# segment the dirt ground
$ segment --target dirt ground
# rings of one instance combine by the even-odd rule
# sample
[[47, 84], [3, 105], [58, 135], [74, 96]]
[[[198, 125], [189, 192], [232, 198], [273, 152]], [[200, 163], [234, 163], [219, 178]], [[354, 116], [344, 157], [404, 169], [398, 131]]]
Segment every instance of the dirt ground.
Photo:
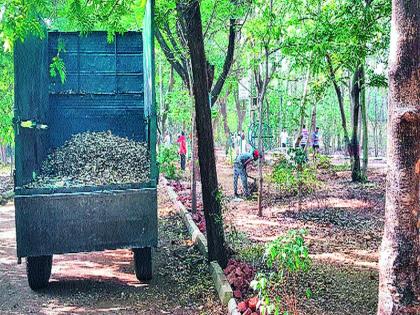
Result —
[[54, 256], [52, 275], [49, 288], [39, 292], [32, 292], [27, 285], [25, 264], [17, 265], [14, 222], [14, 207], [12, 203], [0, 207], [0, 314], [173, 314], [225, 314], [225, 310], [219, 304], [208, 270], [207, 262], [192, 245], [188, 238], [187, 232], [179, 216], [174, 212], [174, 208], [164, 191], [159, 192], [159, 245], [154, 254], [154, 279], [149, 283], [139, 283], [135, 277], [131, 250], [122, 250]]
[[7, 166], [0, 164], [0, 194], [4, 193], [13, 189], [13, 183], [12, 178], [10, 175], [10, 166]]
[[[312, 300], [299, 302], [299, 315], [369, 315], [376, 314], [378, 282], [378, 250], [382, 236], [384, 209], [385, 176], [386, 168], [383, 160], [374, 160], [369, 173], [369, 182], [362, 184], [351, 184], [349, 171], [339, 172], [335, 174], [319, 174], [322, 184], [316, 192], [300, 198], [280, 196], [273, 185], [265, 186], [265, 192], [263, 217], [257, 217], [257, 200], [235, 200], [233, 196], [232, 167], [226, 160], [223, 153], [218, 151], [218, 178], [227, 201], [224, 215], [226, 223], [245, 235], [255, 243], [264, 243], [291, 229], [306, 229], [308, 242], [313, 262], [313, 269], [300, 280], [302, 284], [311, 288], [314, 294]], [[159, 193], [160, 243], [155, 255], [155, 277], [150, 284], [139, 283], [134, 276], [131, 251], [125, 250], [96, 253], [58, 256], [54, 259], [53, 273], [50, 289], [37, 293], [32, 292], [27, 285], [24, 265], [16, 266], [15, 252], [13, 203], [0, 208], [0, 309], [2, 314], [20, 314], [24, 313], [57, 314], [69, 313], [84, 314], [92, 313], [113, 314], [225, 314], [218, 302], [204, 260], [187, 239], [186, 230], [163, 191]], [[345, 160], [334, 159], [334, 163], [341, 163]], [[255, 170], [249, 173], [256, 176]]]
[[[335, 174], [319, 174], [318, 178], [322, 181], [322, 185], [316, 192], [304, 197], [284, 197], [277, 192], [273, 184], [265, 186], [263, 217], [257, 217], [257, 200], [237, 200], [233, 199], [232, 167], [224, 158], [222, 153], [218, 151], [218, 177], [228, 201], [224, 215], [226, 223], [233, 226], [254, 242], [263, 243], [271, 240], [291, 229], [306, 229], [310, 253], [313, 259], [313, 268], [302, 282], [307, 283], [315, 294], [309, 303], [305, 301], [300, 307], [301, 314], [313, 315], [376, 314], [378, 283], [378, 250], [381, 242], [383, 225], [386, 164], [382, 161], [375, 161], [368, 174], [369, 180], [366, 184], [351, 184], [349, 171], [339, 172]], [[256, 170], [251, 170], [250, 175], [256, 176]], [[265, 173], [269, 173], [268, 168]]]

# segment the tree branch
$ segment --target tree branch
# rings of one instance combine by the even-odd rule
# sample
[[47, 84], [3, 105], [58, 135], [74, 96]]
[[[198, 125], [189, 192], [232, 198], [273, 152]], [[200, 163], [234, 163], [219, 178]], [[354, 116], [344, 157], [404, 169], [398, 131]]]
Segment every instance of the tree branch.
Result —
[[215, 103], [223, 87], [225, 81], [228, 75], [233, 62], [234, 56], [235, 43], [236, 33], [236, 19], [232, 18], [230, 19], [229, 36], [229, 41], [228, 48], [224, 63], [222, 72], [217, 81], [211, 93], [211, 107]]
[[218, 5], [218, 1], [216, 1], [218, 0], [214, 1], [214, 3], [211, 15], [207, 23], [206, 28], [203, 34], [203, 37], [206, 38], [211, 24], [215, 14], [217, 5]]
[[181, 78], [186, 85], [189, 86], [189, 79], [187, 71], [176, 58], [174, 53], [170, 48], [164, 38], [159, 28], [156, 28], [155, 32], [155, 36], [167, 59]]

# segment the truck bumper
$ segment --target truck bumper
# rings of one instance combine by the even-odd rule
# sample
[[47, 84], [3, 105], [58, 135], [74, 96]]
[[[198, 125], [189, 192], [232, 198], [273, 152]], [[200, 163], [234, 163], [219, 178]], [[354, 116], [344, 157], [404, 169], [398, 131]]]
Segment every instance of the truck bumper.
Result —
[[15, 195], [16, 222], [17, 257], [23, 257], [70, 253], [98, 251], [109, 249], [155, 247], [158, 241], [157, 196], [156, 188], [66, 193], [26, 195]]

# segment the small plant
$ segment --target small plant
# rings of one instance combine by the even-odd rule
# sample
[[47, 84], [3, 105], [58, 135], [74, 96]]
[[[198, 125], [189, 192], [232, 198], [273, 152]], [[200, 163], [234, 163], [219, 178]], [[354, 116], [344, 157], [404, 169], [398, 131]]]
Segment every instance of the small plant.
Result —
[[258, 266], [263, 265], [264, 261], [264, 256], [265, 248], [263, 244], [251, 244], [253, 245], [243, 246], [238, 252], [238, 254], [241, 259], [249, 263], [254, 266]]
[[332, 169], [336, 172], [345, 171], [349, 171], [351, 170], [351, 166], [349, 162], [345, 163], [333, 165]]
[[297, 167], [304, 167], [302, 166], [308, 162], [308, 160], [307, 155], [304, 149], [300, 148], [289, 148], [288, 153], [289, 157], [290, 155], [291, 160], [296, 166]]
[[317, 157], [317, 167], [320, 169], [327, 170], [331, 170], [333, 167], [332, 163], [332, 159], [329, 157], [325, 155], [318, 154]]
[[309, 288], [302, 292], [298, 292], [297, 280], [300, 273], [309, 271], [311, 266], [311, 261], [308, 248], [305, 244], [304, 240], [305, 230], [296, 231], [292, 230], [285, 235], [280, 237], [266, 245], [264, 258], [267, 266], [271, 271], [269, 274], [259, 273], [251, 283], [251, 287], [258, 292], [260, 303], [260, 311], [262, 315], [275, 314], [296, 314], [296, 299], [302, 295], [307, 299], [311, 298], [312, 293]]
[[298, 153], [295, 155], [289, 160], [283, 157], [275, 164], [272, 172], [271, 179], [277, 186], [277, 187], [283, 195], [287, 194], [291, 195], [304, 194], [313, 192], [320, 184], [316, 176], [316, 169], [307, 164], [305, 160], [306, 156], [302, 154], [303, 150], [299, 149]]
[[267, 245], [265, 254], [268, 267], [272, 268], [274, 267], [278, 270], [284, 270], [288, 272], [292, 272], [307, 271], [310, 265], [309, 251], [304, 242], [304, 235], [306, 234], [305, 230], [295, 231], [297, 230], [290, 230], [287, 234], [276, 239]]
[[59, 38], [57, 48], [57, 55], [53, 57], [50, 66], [50, 76], [52, 77], [56, 77], [58, 72], [59, 76], [62, 84], [64, 84], [67, 76], [65, 63], [64, 62], [60, 55], [61, 52], [65, 52], [65, 48], [63, 39]]
[[178, 155], [176, 148], [176, 146], [172, 146], [170, 147], [164, 147], [159, 151], [158, 160], [160, 171], [169, 179], [177, 179], [180, 177], [178, 167], [177, 169]]

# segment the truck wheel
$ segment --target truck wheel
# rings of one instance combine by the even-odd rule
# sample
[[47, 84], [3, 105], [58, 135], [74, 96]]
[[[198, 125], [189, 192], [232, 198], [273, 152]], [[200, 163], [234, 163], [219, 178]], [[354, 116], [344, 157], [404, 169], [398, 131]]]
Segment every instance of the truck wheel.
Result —
[[31, 289], [35, 291], [47, 287], [51, 273], [52, 265], [52, 255], [47, 256], [27, 257], [26, 262], [26, 266], [28, 282]]
[[134, 259], [135, 273], [138, 280], [143, 281], [151, 280], [152, 278], [152, 255], [150, 246], [145, 248], [137, 248], [133, 249], [134, 255]]

